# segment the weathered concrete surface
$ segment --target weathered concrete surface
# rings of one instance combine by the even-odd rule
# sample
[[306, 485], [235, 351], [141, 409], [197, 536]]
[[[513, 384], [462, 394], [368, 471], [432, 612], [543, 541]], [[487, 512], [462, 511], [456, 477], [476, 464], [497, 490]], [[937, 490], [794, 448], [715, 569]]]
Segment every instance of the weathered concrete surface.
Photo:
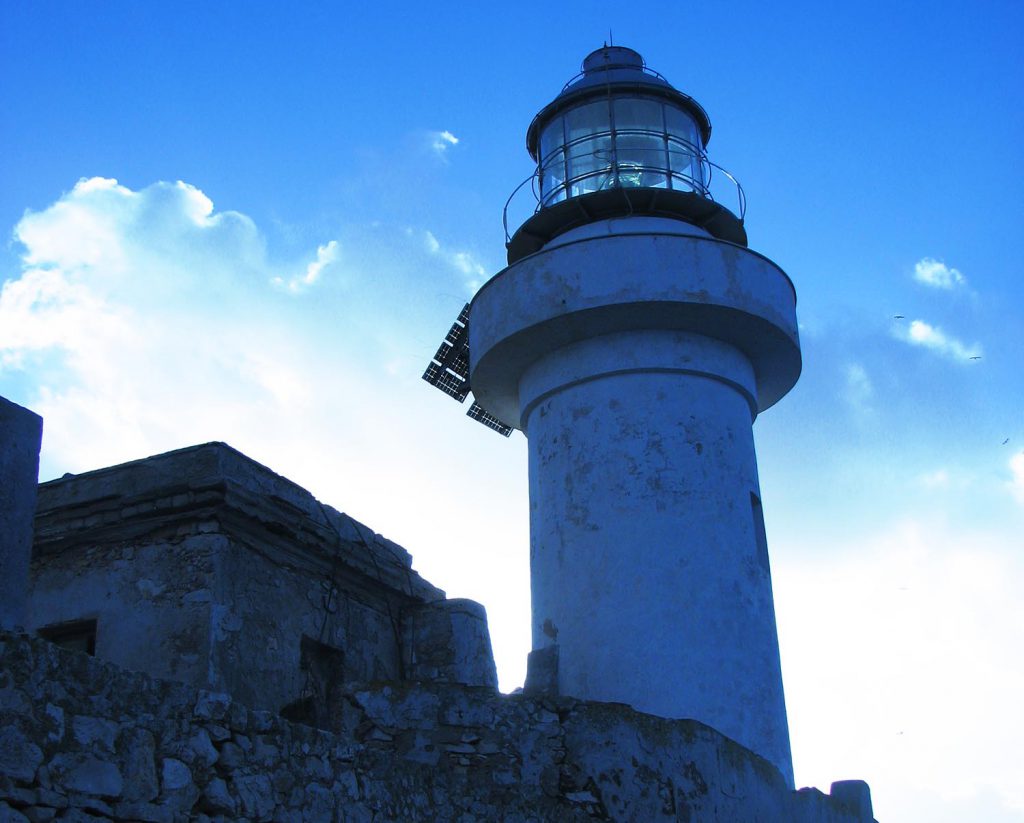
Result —
[[0, 632], [0, 820], [68, 820], [217, 821], [509, 821], [686, 821], [690, 823], [871, 823], [866, 787], [825, 795], [815, 790], [789, 791], [782, 776], [771, 764], [698, 722], [655, 719], [620, 705], [496, 695], [491, 689], [442, 684], [352, 684], [336, 696], [330, 732], [288, 722], [270, 713], [252, 710], [229, 697], [130, 672], [27, 636]]
[[24, 627], [26, 618], [29, 566], [32, 549], [33, 520], [35, 512], [42, 427], [42, 418], [26, 409], [0, 397], [0, 628]]
[[[521, 381], [521, 395], [542, 398], [528, 414], [533, 649], [557, 644], [559, 692], [598, 701], [619, 701], [661, 717], [696, 718], [763, 755], [789, 774], [790, 752], [768, 557], [751, 506], [759, 491], [747, 395], [736, 386], [752, 385], [749, 366], [740, 354], [724, 344], [676, 331], [611, 335], [563, 348], [532, 366]], [[587, 379], [571, 379], [582, 363], [590, 366]], [[555, 383], [560, 390], [547, 392], [538, 387]], [[603, 359], [609, 371], [596, 374]], [[721, 380], [700, 371], [717, 371]]]
[[33, 630], [71, 621], [96, 620], [96, 656], [120, 666], [230, 694], [250, 706], [277, 711], [302, 699], [326, 700], [334, 680], [405, 679], [404, 662], [415, 656], [404, 646], [405, 620], [426, 621], [424, 607], [447, 621], [448, 661], [435, 660], [452, 682], [465, 678], [483, 686], [494, 666], [482, 608], [466, 601], [445, 607], [444, 593], [413, 572], [409, 553], [348, 516], [318, 502], [308, 492], [224, 444], [210, 443], [40, 485], [28, 626]]

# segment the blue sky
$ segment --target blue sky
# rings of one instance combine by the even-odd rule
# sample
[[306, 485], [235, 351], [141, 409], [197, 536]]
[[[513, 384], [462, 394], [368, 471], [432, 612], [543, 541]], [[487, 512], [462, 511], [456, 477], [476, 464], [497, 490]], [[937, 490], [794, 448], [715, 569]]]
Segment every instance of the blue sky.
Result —
[[519, 3], [514, 8], [433, 4], [87, 4], [36, 2], [0, 8], [0, 222], [8, 240], [0, 251], [0, 393], [45, 415], [44, 479], [208, 440], [225, 440], [409, 548], [423, 574], [454, 596], [474, 597], [488, 607], [503, 688], [521, 683], [529, 641], [525, 441], [494, 436], [418, 378], [431, 353], [474, 288], [504, 265], [501, 210], [511, 190], [532, 171], [523, 140], [529, 121], [609, 33], [705, 106], [715, 126], [708, 153], [745, 185], [750, 246], [777, 261], [796, 283], [805, 365], [799, 386], [755, 424], [798, 786], [858, 776], [871, 782], [879, 820], [1024, 820], [1024, 700], [1024, 369], [1024, 269], [1018, 249], [1024, 208], [1022, 81], [1024, 8], [1014, 3], [801, 4]]

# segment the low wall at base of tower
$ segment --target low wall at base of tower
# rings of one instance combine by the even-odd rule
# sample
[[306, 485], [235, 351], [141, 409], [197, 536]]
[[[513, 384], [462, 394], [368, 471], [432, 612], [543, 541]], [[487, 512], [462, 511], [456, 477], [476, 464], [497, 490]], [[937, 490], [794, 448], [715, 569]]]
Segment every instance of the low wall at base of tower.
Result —
[[26, 635], [0, 632], [0, 821], [74, 820], [211, 821], [425, 821], [450, 820], [558, 821], [627, 820], [663, 821], [782, 820], [794, 823], [871, 823], [868, 787], [858, 783], [839, 784], [830, 796], [813, 789], [791, 792], [775, 767], [701, 723], [658, 719], [621, 705], [497, 694], [493, 689], [434, 683], [347, 684], [330, 708], [329, 731], [289, 722], [269, 712], [251, 710], [227, 696], [135, 673]]

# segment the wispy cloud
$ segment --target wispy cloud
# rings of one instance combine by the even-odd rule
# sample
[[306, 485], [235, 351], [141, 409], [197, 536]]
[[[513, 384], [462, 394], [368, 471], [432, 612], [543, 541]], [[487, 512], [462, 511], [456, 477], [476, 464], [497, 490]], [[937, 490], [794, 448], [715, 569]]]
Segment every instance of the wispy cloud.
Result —
[[946, 467], [940, 467], [933, 470], [923, 472], [917, 476], [917, 483], [925, 489], [936, 492], [947, 491], [963, 492], [971, 487], [976, 480], [970, 472], [960, 468], [951, 469]]
[[470, 252], [463, 250], [453, 250], [442, 245], [431, 231], [423, 230], [422, 237], [425, 249], [431, 254], [441, 258], [464, 277], [466, 287], [471, 293], [476, 291], [488, 276], [487, 270], [479, 260]]
[[315, 259], [306, 266], [304, 273], [296, 275], [287, 280], [279, 276], [274, 277], [271, 282], [276, 286], [284, 289], [292, 293], [302, 292], [317, 282], [325, 268], [338, 259], [338, 251], [339, 247], [337, 241], [331, 240], [326, 244], [318, 247]]
[[845, 375], [846, 380], [845, 395], [848, 404], [858, 413], [862, 415], [869, 415], [872, 410], [871, 402], [874, 395], [874, 386], [864, 366], [859, 363], [851, 363], [846, 366]]
[[1011, 474], [1010, 489], [1012, 494], [1021, 505], [1024, 505], [1024, 452], [1020, 452], [1010, 459], [1009, 463], [1009, 467]]
[[[422, 234], [425, 247], [428, 252], [432, 254], [437, 254], [441, 253], [441, 244], [433, 234], [433, 233], [428, 230], [424, 230]], [[410, 234], [413, 230], [409, 230]]]
[[966, 279], [960, 271], [930, 257], [925, 257], [916, 263], [914, 271], [914, 278], [919, 282], [930, 287], [949, 290], [966, 285]]
[[927, 472], [919, 476], [919, 481], [925, 488], [934, 489], [947, 488], [950, 484], [950, 475], [947, 469], [942, 468]]
[[923, 347], [931, 350], [940, 355], [957, 362], [966, 362], [982, 355], [981, 345], [976, 343], [969, 346], [942, 331], [939, 327], [933, 326], [922, 320], [913, 320], [908, 327], [897, 327], [893, 333], [897, 338], [912, 345]]
[[459, 143], [459, 139], [451, 132], [446, 130], [428, 132], [428, 136], [429, 146], [438, 157], [445, 158], [447, 153], [450, 148], [455, 146]]

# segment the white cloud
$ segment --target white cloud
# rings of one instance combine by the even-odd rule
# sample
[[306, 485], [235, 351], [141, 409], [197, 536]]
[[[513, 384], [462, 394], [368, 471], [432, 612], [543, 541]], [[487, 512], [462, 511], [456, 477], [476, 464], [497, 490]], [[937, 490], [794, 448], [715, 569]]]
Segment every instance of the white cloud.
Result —
[[913, 320], [908, 327], [898, 327], [893, 331], [896, 337], [910, 344], [927, 348], [951, 360], [965, 362], [974, 358], [980, 358], [982, 350], [978, 343], [968, 346], [943, 332], [939, 327], [933, 326], [922, 320]]
[[440, 157], [444, 158], [446, 156], [448, 149], [458, 144], [460, 139], [446, 129], [441, 131], [433, 131], [428, 133], [428, 139], [430, 148]]
[[0, 368], [20, 368], [25, 356], [30, 353], [58, 347], [69, 352], [77, 350], [79, 356], [87, 356], [90, 349], [99, 344], [100, 338], [123, 335], [123, 314], [108, 305], [81, 283], [72, 282], [60, 269], [28, 268], [19, 279], [7, 281], [0, 292]]
[[929, 257], [926, 257], [916, 263], [914, 271], [915, 280], [931, 287], [949, 290], [966, 284], [966, 278], [956, 269], [947, 266], [942, 262]]
[[[45, 454], [58, 454], [67, 469], [89, 468], [240, 431], [255, 414], [295, 414], [307, 407], [315, 377], [299, 367], [306, 363], [281, 328], [270, 322], [274, 302], [263, 240], [250, 218], [236, 212], [216, 212], [205, 193], [187, 183], [157, 183], [136, 192], [105, 177], [83, 180], [43, 211], [25, 214], [13, 233], [23, 247], [21, 275], [7, 279], [0, 293], [0, 378], [15, 369], [30, 376], [36, 395], [26, 399], [46, 420]], [[322, 246], [297, 283], [311, 285], [337, 253], [336, 243]]]
[[318, 247], [315, 260], [307, 265], [304, 273], [294, 276], [287, 280], [279, 276], [272, 278], [271, 282], [275, 285], [293, 293], [299, 293], [316, 283], [327, 266], [338, 260], [338, 241], [332, 240], [326, 244]]
[[1024, 505], [1024, 452], [1020, 452], [1011, 458], [1009, 462], [1009, 466], [1012, 478], [1010, 482], [1010, 488], [1011, 492], [1018, 502]]
[[124, 215], [134, 209], [135, 194], [112, 179], [94, 178], [79, 181], [74, 188], [51, 207], [41, 212], [26, 214], [15, 228], [15, 239], [25, 245], [24, 262], [29, 265], [74, 268], [85, 266], [101, 267], [108, 271], [119, 271], [123, 266], [122, 236], [117, 227]]

